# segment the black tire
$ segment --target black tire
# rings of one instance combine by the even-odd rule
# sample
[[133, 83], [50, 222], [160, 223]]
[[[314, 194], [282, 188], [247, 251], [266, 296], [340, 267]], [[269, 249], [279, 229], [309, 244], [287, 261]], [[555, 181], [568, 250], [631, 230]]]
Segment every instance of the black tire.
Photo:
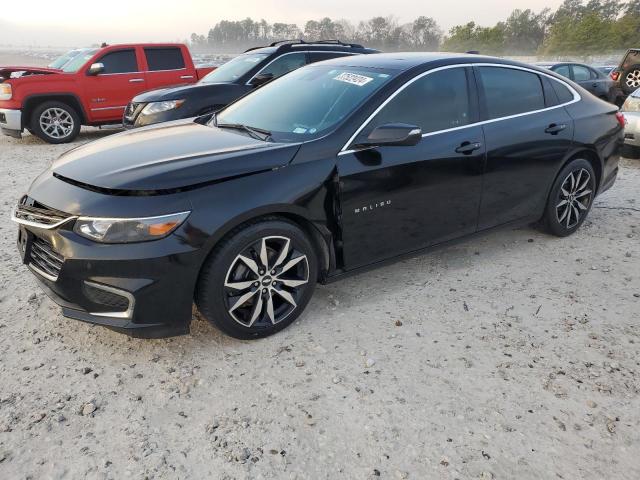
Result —
[[[317, 277], [318, 265], [316, 253], [310, 240], [298, 226], [287, 220], [276, 217], [267, 217], [234, 229], [219, 243], [203, 265], [196, 289], [195, 302], [201, 314], [211, 323], [225, 333], [238, 339], [251, 339], [269, 336], [287, 327], [301, 314], [312, 296]], [[279, 265], [276, 270], [263, 271], [262, 250], [266, 252], [269, 269]], [[254, 268], [240, 258], [241, 255], [255, 262]], [[229, 288], [230, 283], [233, 287], [252, 284], [245, 288]], [[290, 286], [295, 283], [302, 283], [294, 288]], [[294, 299], [293, 304], [284, 298]], [[284, 267], [288, 270], [279, 272]]]
[[596, 190], [596, 175], [590, 162], [584, 159], [574, 159], [567, 164], [558, 175], [552, 187], [543, 217], [543, 224], [548, 232], [559, 237], [564, 237], [572, 234], [580, 227], [586, 218], [592, 206]]
[[[636, 64], [627, 68], [623, 73], [620, 82], [621, 87], [623, 91], [626, 95], [629, 95], [639, 88], [640, 88], [640, 64]], [[633, 84], [628, 84], [628, 82]]]
[[[76, 138], [80, 130], [81, 126], [80, 116], [74, 108], [65, 103], [57, 101], [47, 101], [37, 106], [32, 112], [30, 122], [30, 131], [37, 136], [46, 142], [52, 144], [60, 144], [70, 142]], [[44, 130], [42, 122], [55, 122], [58, 117], [59, 125], [52, 125], [51, 130]], [[54, 112], [58, 112], [57, 116]]]

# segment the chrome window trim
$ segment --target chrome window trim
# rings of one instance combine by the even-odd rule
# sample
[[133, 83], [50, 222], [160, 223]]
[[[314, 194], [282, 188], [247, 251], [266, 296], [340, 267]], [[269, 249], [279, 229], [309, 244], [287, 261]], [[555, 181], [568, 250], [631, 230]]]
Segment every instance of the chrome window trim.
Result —
[[[346, 54], [342, 56], [349, 56], [360, 55], [356, 52], [342, 52], [330, 50], [322, 50], [318, 51], [310, 50], [302, 51], [288, 52], [281, 55], [273, 59], [265, 65], [244, 84], [251, 87], [251, 81], [257, 76], [265, 69], [274, 62], [285, 56], [293, 54], [308, 53], [333, 53]], [[308, 63], [302, 66], [309, 65], [316, 62]]]
[[89, 312], [89, 314], [95, 316], [128, 319], [132, 319], [133, 312], [135, 305], [135, 297], [130, 292], [106, 285], [85, 280], [84, 283], [89, 286], [109, 292], [127, 298], [128, 302], [129, 302], [128, 307], [125, 311], [115, 312]]
[[491, 63], [474, 63], [470, 64], [458, 64], [439, 67], [422, 73], [411, 79], [402, 85], [379, 106], [364, 122], [348, 140], [338, 153], [338, 156], [355, 152], [362, 149], [347, 149], [359, 134], [386, 105], [401, 92], [406, 88], [419, 79], [434, 72], [455, 68], [476, 67], [492, 67], [507, 68], [524, 71], [548, 77], [553, 81], [557, 81], [567, 88], [572, 93], [574, 97], [572, 101], [546, 108], [477, 122], [466, 125], [422, 134], [422, 138], [426, 137], [492, 123], [548, 111], [566, 106], [580, 101], [581, 97], [577, 91], [566, 82], [544, 72], [520, 66]]

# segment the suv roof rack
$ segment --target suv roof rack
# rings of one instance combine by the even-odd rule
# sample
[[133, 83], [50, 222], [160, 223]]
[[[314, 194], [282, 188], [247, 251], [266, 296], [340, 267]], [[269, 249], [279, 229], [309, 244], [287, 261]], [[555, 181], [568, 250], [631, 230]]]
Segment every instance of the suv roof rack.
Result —
[[[362, 45], [354, 43], [346, 43], [341, 41], [337, 39], [329, 39], [313, 41], [306, 41], [302, 39], [289, 39], [285, 40], [274, 41], [266, 47], [273, 47], [288, 48], [293, 46], [304, 45], [334, 45], [353, 48], [364, 48]], [[262, 48], [266, 48], [263, 46], [256, 47], [252, 47], [244, 51], [247, 52]]]

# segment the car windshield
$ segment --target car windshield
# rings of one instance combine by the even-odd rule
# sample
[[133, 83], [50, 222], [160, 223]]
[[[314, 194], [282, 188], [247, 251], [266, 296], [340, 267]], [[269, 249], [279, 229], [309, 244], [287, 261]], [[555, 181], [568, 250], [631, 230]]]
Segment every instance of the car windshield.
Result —
[[275, 141], [290, 142], [305, 141], [322, 136], [343, 120], [370, 96], [393, 78], [397, 71], [384, 69], [353, 67], [338, 67], [330, 65], [311, 65], [294, 71], [279, 78], [239, 100], [220, 112], [212, 121], [217, 125], [231, 124], [248, 126], [270, 132]]
[[74, 73], [78, 71], [99, 49], [82, 49], [79, 53], [62, 65], [62, 70], [67, 73]]
[[74, 49], [58, 57], [52, 62], [47, 67], [55, 69], [60, 69], [67, 63], [72, 59], [84, 51], [86, 49]]
[[254, 53], [252, 54], [244, 54], [236, 57], [207, 74], [200, 82], [203, 83], [229, 83], [236, 80], [248, 72], [259, 63], [270, 55], [269, 54], [263, 53]]

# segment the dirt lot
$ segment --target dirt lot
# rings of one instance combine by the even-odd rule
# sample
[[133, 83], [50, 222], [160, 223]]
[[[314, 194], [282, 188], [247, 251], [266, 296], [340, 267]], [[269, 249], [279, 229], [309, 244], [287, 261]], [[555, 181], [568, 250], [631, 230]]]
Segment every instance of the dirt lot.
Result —
[[[62, 317], [19, 261], [9, 211], [35, 175], [70, 146], [49, 146], [29, 136], [22, 141], [1, 137], [0, 142], [0, 454], [0, 478], [163, 478], [460, 479], [640, 479], [640, 200], [640, 160], [625, 160], [616, 187], [599, 198], [584, 227], [572, 238], [557, 239], [530, 229], [503, 231], [318, 289], [301, 320], [277, 336], [248, 343], [227, 338], [195, 315], [191, 335], [167, 340], [138, 340]], [[108, 134], [88, 128], [76, 143], [85, 142]]]

